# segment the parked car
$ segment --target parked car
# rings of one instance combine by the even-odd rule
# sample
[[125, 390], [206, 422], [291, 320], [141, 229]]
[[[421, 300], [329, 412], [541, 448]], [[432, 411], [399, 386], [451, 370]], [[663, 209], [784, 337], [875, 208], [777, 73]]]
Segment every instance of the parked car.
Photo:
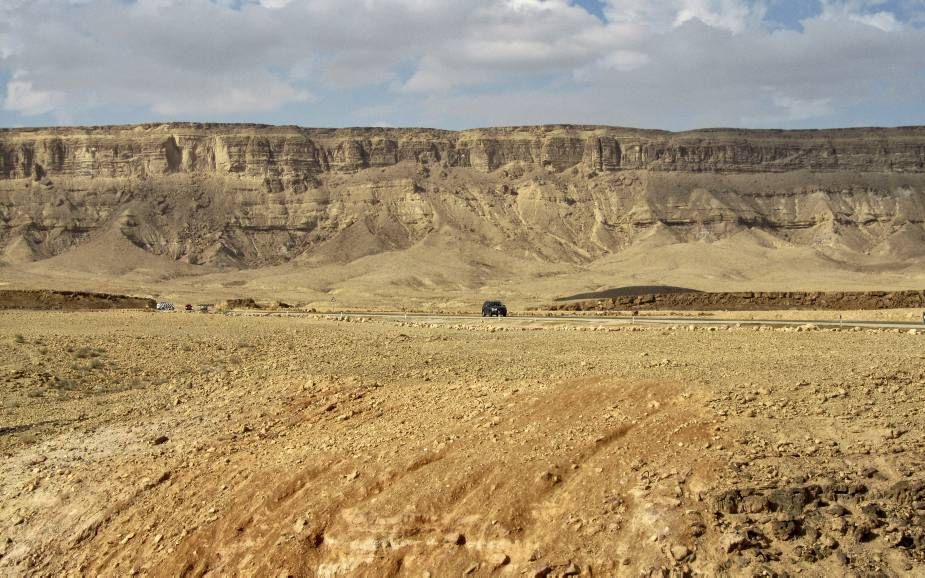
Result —
[[482, 316], [487, 317], [496, 316], [503, 317], [507, 317], [507, 307], [500, 301], [485, 301], [482, 306]]

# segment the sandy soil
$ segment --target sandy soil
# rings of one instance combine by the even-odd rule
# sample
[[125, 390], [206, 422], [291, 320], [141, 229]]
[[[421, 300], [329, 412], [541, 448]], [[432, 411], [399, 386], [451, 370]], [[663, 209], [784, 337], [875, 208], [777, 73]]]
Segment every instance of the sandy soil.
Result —
[[251, 297], [261, 301], [283, 301], [321, 309], [331, 306], [356, 310], [368, 310], [477, 311], [483, 300], [500, 299], [516, 310], [546, 306], [563, 296], [627, 286], [650, 285], [673, 285], [707, 291], [849, 291], [919, 289], [925, 288], [925, 267], [912, 259], [890, 264], [857, 254], [853, 259], [872, 262], [864, 266], [832, 261], [806, 247], [767, 247], [747, 236], [710, 243], [684, 243], [653, 239], [632, 248], [585, 264], [547, 263], [513, 253], [478, 246], [460, 245], [459, 240], [438, 238], [422, 242], [404, 250], [383, 252], [346, 263], [307, 265], [298, 263], [251, 269], [218, 271], [208, 267], [185, 265], [168, 258], [150, 255], [125, 242], [88, 243], [57, 257], [24, 264], [0, 266], [0, 289], [58, 289], [106, 292], [147, 297], [179, 303], [216, 303], [226, 299]]
[[888, 331], [691, 330], [631, 327], [594, 331], [531, 326], [499, 320], [452, 326], [172, 313], [111, 312], [91, 313], [9, 312], [0, 314], [0, 452], [0, 574], [9, 575], [526, 575], [530, 576], [607, 575], [906, 575], [925, 573], [925, 388], [925, 336]]

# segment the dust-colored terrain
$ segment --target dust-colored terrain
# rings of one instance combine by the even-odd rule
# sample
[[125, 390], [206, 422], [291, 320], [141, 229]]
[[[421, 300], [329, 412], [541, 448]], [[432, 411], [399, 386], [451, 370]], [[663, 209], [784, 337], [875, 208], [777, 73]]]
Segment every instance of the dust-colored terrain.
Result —
[[[138, 126], [0, 130], [0, 290], [32, 290], [0, 297], [12, 308], [132, 307], [162, 301], [268, 308], [245, 315], [126, 311], [0, 311], [0, 575], [572, 576], [805, 575], [899, 576], [925, 573], [925, 423], [925, 338], [917, 331], [648, 327], [521, 319], [417, 321], [269, 316], [291, 304], [321, 311], [378, 310], [476, 313], [481, 300], [502, 298], [514, 314], [565, 297], [631, 286], [672, 286], [707, 292], [921, 291], [925, 282], [925, 128], [776, 131], [705, 130], [680, 133], [594, 126], [513, 127], [452, 132], [423, 129], [341, 129], [176, 123]], [[873, 314], [839, 310], [838, 315], [918, 321], [918, 304], [900, 300]], [[833, 311], [736, 312], [822, 320]], [[878, 308], [882, 303], [845, 298], [842, 309]], [[658, 308], [715, 293], [676, 293]], [[52, 294], [48, 290], [135, 295], [138, 301], [82, 293]]]
[[0, 314], [0, 452], [0, 573], [7, 575], [473, 575], [721, 575], [900, 576], [925, 572], [925, 417], [925, 336], [903, 332], [611, 327], [587, 331], [513, 319], [425, 325], [379, 321], [351, 323], [325, 319], [130, 312], [7, 312]]

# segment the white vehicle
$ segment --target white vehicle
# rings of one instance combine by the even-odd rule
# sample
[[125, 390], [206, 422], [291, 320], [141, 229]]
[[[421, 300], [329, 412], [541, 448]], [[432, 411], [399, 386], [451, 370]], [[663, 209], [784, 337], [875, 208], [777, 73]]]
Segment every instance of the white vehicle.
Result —
[[174, 311], [175, 309], [174, 304], [167, 302], [158, 302], [156, 305], [156, 311]]

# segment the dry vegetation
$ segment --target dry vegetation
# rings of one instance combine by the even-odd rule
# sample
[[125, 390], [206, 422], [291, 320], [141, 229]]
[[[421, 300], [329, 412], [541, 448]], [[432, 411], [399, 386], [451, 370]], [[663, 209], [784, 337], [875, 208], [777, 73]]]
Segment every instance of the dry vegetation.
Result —
[[85, 313], [10, 312], [0, 315], [0, 452], [0, 573], [122, 575], [350, 575], [717, 575], [909, 575], [925, 569], [925, 429], [923, 425], [925, 336], [894, 332], [611, 327], [593, 332], [511, 319], [459, 324], [348, 323], [325, 319], [127, 312]]

